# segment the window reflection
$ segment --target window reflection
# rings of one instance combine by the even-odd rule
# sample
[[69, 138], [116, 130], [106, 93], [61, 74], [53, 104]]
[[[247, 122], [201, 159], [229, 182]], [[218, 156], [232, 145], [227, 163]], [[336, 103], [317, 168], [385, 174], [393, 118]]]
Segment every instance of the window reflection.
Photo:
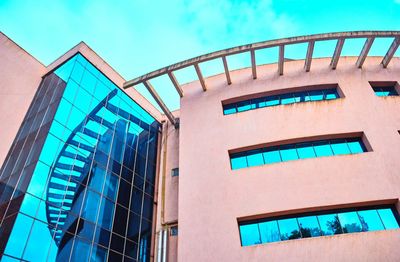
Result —
[[[136, 237], [135, 242], [147, 243], [152, 228], [150, 222], [146, 221], [152, 214], [152, 198], [154, 189], [155, 165], [159, 124], [145, 111], [85, 59], [82, 55], [78, 54], [45, 78], [37, 92], [42, 94], [34, 98], [32, 106], [27, 114], [28, 118], [21, 127], [27, 140], [22, 140], [17, 151], [17, 156], [11, 155], [10, 159], [15, 159], [9, 169], [17, 168], [23, 170], [32, 169], [28, 175], [31, 179], [26, 191], [20, 194], [23, 198], [19, 211], [6, 248], [6, 254], [32, 261], [68, 261], [69, 259], [82, 261], [90, 257], [99, 261], [106, 261], [111, 237], [114, 231], [122, 241], [118, 248], [123, 247], [126, 239], [126, 223], [121, 224], [116, 215], [116, 206], [124, 206], [125, 215], [135, 209], [129, 204], [135, 202], [135, 206], [145, 206], [145, 214], [139, 212], [134, 226], [143, 229]], [[131, 196], [133, 172], [146, 183], [146, 193], [141, 190]], [[22, 158], [17, 157], [22, 149], [24, 154], [30, 167], [24, 169]], [[149, 257], [149, 247], [143, 244], [142, 257], [147, 261]], [[130, 170], [130, 179], [124, 174], [121, 179], [121, 170]], [[28, 155], [31, 147], [35, 147], [36, 155]], [[59, 98], [51, 100], [54, 89], [57, 93]], [[6, 179], [16, 183], [19, 176]], [[13, 188], [4, 200], [9, 201]], [[56, 109], [49, 115], [47, 108]], [[144, 194], [148, 196], [143, 204]], [[120, 189], [119, 184], [125, 185]], [[52, 123], [47, 123], [53, 118]], [[112, 225], [115, 218], [116, 224]], [[46, 120], [42, 123], [44, 116]]]
[[359, 232], [362, 230], [360, 221], [358, 216], [356, 212], [345, 212], [347, 213], [342, 213], [338, 214], [343, 230], [344, 233], [348, 233]]
[[248, 225], [241, 225], [240, 228], [240, 233], [243, 247], [244, 246], [259, 244], [261, 243], [260, 234], [258, 226], [258, 224], [252, 224]]
[[271, 221], [267, 222], [259, 223], [259, 228], [261, 236], [262, 243], [266, 243], [280, 241], [280, 235], [278, 227], [277, 221]]
[[290, 218], [292, 219], [288, 219], [278, 220], [279, 228], [281, 236], [281, 240], [285, 240], [296, 239], [301, 238], [301, 236], [298, 224], [297, 223], [297, 219], [295, 218]]
[[239, 223], [240, 234], [242, 246], [254, 245], [263, 243], [267, 243], [286, 240], [324, 236], [359, 232], [364, 231], [370, 231], [390, 229], [394, 229], [399, 228], [398, 212], [392, 207], [374, 209], [362, 207], [364, 208], [356, 208], [352, 210], [348, 209], [336, 212], [332, 211], [315, 212], [314, 214], [302, 214], [283, 217], [276, 219], [270, 218], [266, 221], [260, 220], [248, 221]]
[[247, 100], [242, 101], [234, 103], [223, 105], [223, 111], [224, 115], [228, 115], [264, 107], [289, 104], [301, 102], [313, 101], [330, 100], [340, 98], [336, 88], [330, 88], [332, 89], [327, 89], [311, 91], [307, 91], [290, 93], [283, 94], [275, 96], [268, 96]]
[[321, 236], [321, 233], [318, 221], [316, 217], [314, 216], [306, 216], [308, 217], [304, 217], [298, 218], [298, 222], [299, 224], [302, 237], [302, 238], [306, 238], [311, 237]]
[[384, 227], [380, 218], [376, 210], [366, 210], [362, 211], [359, 211], [357, 212], [359, 216], [362, 227], [362, 231], [371, 231], [382, 230], [385, 228]]
[[291, 161], [293, 160], [338, 155], [362, 153], [368, 151], [367, 150], [363, 143], [361, 138], [350, 138], [348, 139], [337, 139], [307, 142], [303, 143], [290, 144], [270, 147], [262, 148], [255, 150], [244, 151], [239, 153], [234, 153], [230, 154], [231, 166], [232, 170], [248, 167], [274, 163], [279, 162]]

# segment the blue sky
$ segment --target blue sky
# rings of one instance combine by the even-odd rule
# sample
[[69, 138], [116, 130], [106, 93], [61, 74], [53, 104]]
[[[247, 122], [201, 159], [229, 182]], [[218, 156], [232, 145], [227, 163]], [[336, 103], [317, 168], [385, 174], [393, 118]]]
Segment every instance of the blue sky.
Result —
[[[252, 42], [299, 35], [340, 31], [365, 30], [400, 30], [400, 0], [363, 1], [283, 0], [276, 1], [268, 0], [253, 1], [203, 0], [182, 1], [116, 0], [112, 1], [92, 0], [68, 0], [63, 1], [51, 0], [0, 0], [0, 30], [45, 64], [49, 64], [80, 41], [84, 41], [121, 74], [124, 78], [128, 80], [164, 66], [205, 53]], [[163, 79], [152, 82], [171, 110], [179, 108], [179, 97]], [[244, 55], [228, 59], [231, 68], [249, 66], [250, 60]], [[286, 56], [290, 58], [304, 58], [306, 45], [287, 49]], [[344, 55], [357, 55], [363, 42], [355, 41], [344, 46]], [[334, 44], [329, 42], [316, 48], [316, 56], [328, 56], [333, 52]], [[375, 43], [370, 54], [383, 55], [390, 42]], [[222, 64], [203, 65], [205, 76], [222, 71]], [[182, 82], [190, 81], [195, 72], [188, 70], [177, 73], [178, 80]], [[264, 54], [264, 59], [257, 57], [257, 63], [273, 62], [276, 53]]]

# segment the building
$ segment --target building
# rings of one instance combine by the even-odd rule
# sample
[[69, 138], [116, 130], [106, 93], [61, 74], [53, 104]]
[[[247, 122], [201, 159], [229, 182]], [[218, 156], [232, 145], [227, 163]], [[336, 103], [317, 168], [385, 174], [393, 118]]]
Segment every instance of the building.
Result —
[[[1, 129], [0, 159], [3, 163], [0, 172], [0, 250], [3, 254], [2, 261], [220, 261], [314, 261], [327, 260], [350, 261], [398, 261], [400, 257], [399, 201], [400, 193], [399, 161], [400, 147], [399, 87], [400, 59], [394, 56], [400, 42], [400, 31], [370, 31], [323, 34], [282, 39], [251, 44], [215, 52], [181, 62], [128, 81], [124, 79], [84, 43], [80, 43], [48, 66], [44, 66], [5, 36], [1, 35], [0, 53], [2, 66], [0, 86]], [[151, 79], [167, 75], [180, 96], [180, 110], [170, 112], [151, 84]], [[360, 37], [366, 41], [358, 56], [340, 56], [346, 41]], [[313, 57], [315, 43], [335, 39], [336, 45], [332, 57]], [[229, 70], [229, 56], [248, 52], [251, 67], [235, 70]], [[306, 43], [308, 48], [302, 60], [285, 59], [285, 46]], [[383, 57], [367, 56], [375, 39], [389, 38], [391, 43]], [[257, 54], [267, 48], [277, 48], [278, 62], [271, 64], [257, 64]], [[176, 78], [176, 71], [193, 66], [198, 80], [182, 85]], [[202, 71], [205, 61], [220, 60], [223, 74], [204, 77]], [[143, 83], [161, 108], [162, 113], [131, 87]]]

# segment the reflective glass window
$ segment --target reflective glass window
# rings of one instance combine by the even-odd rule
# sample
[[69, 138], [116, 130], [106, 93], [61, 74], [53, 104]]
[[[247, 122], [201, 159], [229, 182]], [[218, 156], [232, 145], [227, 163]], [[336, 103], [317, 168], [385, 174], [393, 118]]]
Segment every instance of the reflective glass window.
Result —
[[48, 233], [49, 231], [48, 225], [37, 220], [36, 220], [32, 228], [29, 239], [24, 252], [23, 258], [30, 261], [46, 261], [48, 253], [50, 246], [53, 241], [52, 236]]
[[351, 153], [353, 154], [365, 152], [365, 151], [363, 147], [363, 146], [360, 141], [349, 140], [347, 143], [349, 148], [350, 148]]
[[345, 140], [337, 140], [333, 142], [331, 142], [331, 147], [333, 151], [334, 155], [350, 154], [351, 153], [349, 148]]
[[298, 222], [299, 224], [302, 237], [303, 238], [314, 237], [321, 236], [321, 233], [319, 224], [317, 219], [316, 216], [305, 216], [307, 217], [302, 217], [298, 218]]
[[286, 219], [278, 220], [278, 223], [280, 232], [281, 240], [288, 240], [301, 238], [301, 236], [298, 224], [296, 218], [288, 218], [290, 219]]
[[238, 103], [237, 104], [237, 112], [241, 112], [246, 111], [251, 109], [251, 105], [250, 101], [246, 101]]
[[301, 143], [296, 146], [297, 148], [297, 152], [300, 159], [314, 158], [316, 157], [314, 149], [311, 143]]
[[343, 212], [345, 213], [340, 213], [338, 214], [341, 225], [344, 233], [349, 233], [358, 232], [362, 231], [362, 228], [357, 212]]
[[240, 227], [240, 231], [242, 246], [247, 246], [251, 245], [260, 244], [261, 242], [260, 234], [259, 231], [258, 224], [251, 224], [247, 225], [241, 225]]
[[348, 139], [342, 139], [322, 140], [292, 144], [269, 147], [235, 153], [230, 155], [232, 169], [244, 168], [244, 167], [275, 163], [276, 162], [282, 162], [294, 160], [337, 155], [352, 154], [365, 152], [367, 151], [363, 143], [361, 138], [352, 138]]
[[280, 100], [279, 96], [270, 96], [272, 97], [267, 97], [266, 100], [266, 106], [273, 106], [278, 105], [280, 104]]
[[281, 162], [281, 157], [278, 149], [276, 148], [269, 148], [263, 153], [266, 165], [267, 164], [275, 163], [277, 162]]
[[265, 222], [259, 223], [259, 227], [261, 238], [262, 243], [266, 243], [280, 241], [280, 235], [278, 227], [277, 221], [268, 221], [270, 222]]
[[318, 218], [321, 229], [323, 235], [330, 235], [341, 234], [343, 233], [342, 228], [340, 223], [339, 218], [337, 214], [329, 214], [327, 215], [322, 215], [318, 216]]
[[311, 101], [318, 101], [323, 100], [323, 91], [321, 90], [318, 90], [314, 91], [310, 91], [309, 94]]
[[[10, 190], [2, 190], [1, 201], [8, 201], [16, 184], [20, 180], [15, 196], [22, 196], [11, 206], [20, 213], [8, 217], [2, 224], [11, 226], [8, 238], [7, 254], [16, 258], [31, 261], [49, 261], [88, 260], [92, 248], [92, 258], [98, 261], [106, 260], [109, 245], [123, 253], [124, 241], [120, 242], [116, 248], [110, 241], [111, 228], [123, 237], [126, 231], [126, 223], [119, 223], [123, 220], [128, 220], [127, 215], [131, 214], [135, 219], [129, 220], [130, 228], [136, 228], [134, 239], [141, 244], [141, 257], [148, 258], [150, 254], [151, 221], [146, 220], [152, 216], [157, 144], [157, 138], [160, 126], [155, 119], [114, 84], [81, 55], [77, 54], [54, 71], [45, 76], [27, 114], [27, 120], [23, 122], [18, 139], [22, 139], [6, 161], [9, 165], [5, 171], [1, 170], [1, 174], [14, 172], [22, 175], [14, 175], [7, 179]], [[134, 196], [136, 202], [131, 198], [132, 178], [135, 170], [143, 181], [135, 180], [136, 184], [140, 183], [143, 190], [136, 190]], [[120, 187], [120, 170], [130, 171], [130, 180]], [[116, 216], [116, 205], [120, 208]]]
[[31, 218], [22, 214], [18, 214], [10, 236], [9, 237], [6, 247], [5, 252], [5, 254], [11, 255], [17, 257], [22, 257], [22, 253], [29, 235], [33, 221]]
[[246, 156], [238, 156], [236, 157], [232, 157], [231, 160], [231, 166], [233, 170], [242, 168], [247, 167], [247, 160]]
[[365, 210], [363, 211], [358, 211], [358, 213], [362, 227], [362, 231], [371, 231], [382, 230], [385, 228], [384, 227], [380, 218], [376, 210]]
[[388, 208], [384, 209], [378, 209], [378, 212], [383, 223], [385, 227], [385, 229], [395, 229], [399, 228], [399, 225], [393, 213], [392, 209]]
[[388, 86], [386, 87], [373, 87], [373, 89], [376, 95], [379, 96], [397, 96], [399, 95], [395, 87], [396, 86]]
[[313, 143], [314, 145], [314, 149], [317, 157], [330, 156], [334, 155], [333, 154], [331, 147], [329, 143], [329, 141], [322, 141]]
[[231, 104], [231, 105], [224, 106], [224, 113], [225, 115], [232, 114], [237, 112], [236, 107], [236, 105], [235, 104]]
[[252, 166], [256, 166], [263, 165], [264, 164], [263, 155], [261, 150], [253, 150], [255, 151], [251, 151], [247, 156], [247, 164], [250, 168]]
[[287, 145], [285, 146], [281, 146], [280, 151], [280, 153], [282, 161], [287, 161], [294, 160], [298, 159], [297, 151], [296, 150], [295, 145]]
[[281, 104], [290, 104], [295, 102], [295, 98], [294, 98], [293, 94], [284, 94], [286, 95], [282, 95], [280, 96], [281, 102]]
[[287, 240], [342, 234], [351, 233], [399, 228], [397, 217], [397, 212], [392, 208], [385, 206], [377, 209], [371, 208], [369, 209], [364, 207], [348, 209], [327, 211], [320, 211], [312, 213], [306, 213], [281, 217], [275, 219], [270, 217], [267, 221], [260, 219], [252, 220], [254, 221], [239, 222], [240, 234], [243, 246]]

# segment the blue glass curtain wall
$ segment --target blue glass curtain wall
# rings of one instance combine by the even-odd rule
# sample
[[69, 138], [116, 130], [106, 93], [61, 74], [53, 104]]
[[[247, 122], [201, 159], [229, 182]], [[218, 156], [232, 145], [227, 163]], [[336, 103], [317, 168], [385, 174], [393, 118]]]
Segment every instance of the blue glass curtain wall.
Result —
[[340, 97], [336, 88], [332, 88], [326, 89], [317, 90], [286, 93], [278, 95], [268, 96], [240, 101], [241, 102], [231, 103], [223, 105], [223, 109], [224, 115], [227, 115], [260, 108], [280, 105], [313, 101], [330, 100], [336, 99]]
[[112, 261], [149, 261], [151, 237], [156, 158], [159, 123], [107, 78], [79, 53], [53, 72], [44, 78], [39, 88], [5, 163], [0, 172], [1, 189], [0, 193], [2, 216], [1, 232], [3, 259], [10, 258], [34, 261]]
[[299, 143], [276, 146], [244, 151], [239, 153], [234, 153], [230, 154], [231, 166], [232, 170], [275, 163], [279, 162], [283, 162], [300, 159], [314, 158], [327, 156], [362, 153], [368, 151], [367, 150], [361, 138], [334, 139], [326, 140], [322, 140]]
[[247, 246], [288, 240], [350, 233], [383, 230], [395, 229], [399, 228], [399, 217], [396, 209], [392, 206], [382, 206], [380, 207], [358, 208], [328, 211], [305, 214], [293, 215], [284, 217], [264, 219], [243, 222], [239, 223], [239, 228], [242, 246]]

